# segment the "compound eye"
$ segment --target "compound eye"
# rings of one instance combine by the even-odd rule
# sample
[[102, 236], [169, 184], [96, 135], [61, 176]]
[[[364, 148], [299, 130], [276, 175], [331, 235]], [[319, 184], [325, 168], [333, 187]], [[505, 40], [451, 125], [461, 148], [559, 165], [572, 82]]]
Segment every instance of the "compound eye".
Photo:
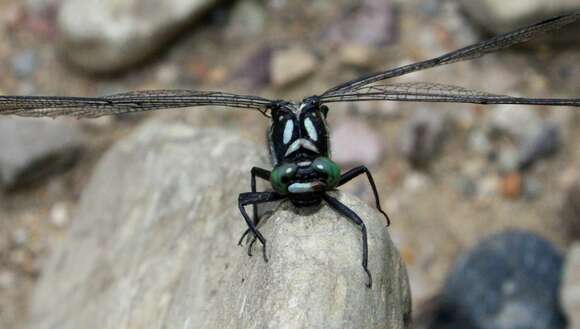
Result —
[[289, 184], [292, 179], [296, 174], [298, 166], [293, 163], [286, 163], [277, 167], [272, 170], [270, 180], [273, 187], [278, 193], [284, 194], [288, 194], [288, 188]]
[[328, 158], [324, 157], [318, 157], [313, 161], [312, 165], [315, 171], [323, 174], [326, 179], [326, 183], [328, 188], [332, 188], [336, 186], [340, 179], [340, 167], [334, 162]]

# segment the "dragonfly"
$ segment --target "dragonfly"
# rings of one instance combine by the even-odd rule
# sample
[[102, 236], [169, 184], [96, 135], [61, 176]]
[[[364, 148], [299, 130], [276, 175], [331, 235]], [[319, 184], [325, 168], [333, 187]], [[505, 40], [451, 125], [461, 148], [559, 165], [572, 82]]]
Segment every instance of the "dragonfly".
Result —
[[[257, 240], [261, 243], [264, 261], [268, 261], [266, 248], [267, 241], [258, 228], [260, 221], [257, 206], [264, 203], [288, 200], [296, 207], [307, 207], [318, 206], [324, 202], [335, 211], [355, 224], [361, 230], [362, 250], [362, 266], [367, 278], [366, 286], [372, 288], [372, 276], [368, 268], [367, 229], [362, 219], [350, 208], [328, 193], [364, 174], [372, 190], [377, 210], [385, 217], [389, 226], [391, 220], [381, 207], [377, 189], [371, 173], [366, 166], [358, 166], [345, 172], [331, 159], [328, 127], [326, 121], [330, 103], [372, 101], [429, 102], [483, 104], [515, 104], [580, 107], [580, 98], [529, 98], [490, 93], [446, 84], [423, 82], [391, 83], [390, 79], [427, 69], [462, 61], [470, 60], [527, 41], [545, 33], [554, 31], [579, 19], [580, 11], [554, 17], [430, 59], [374, 73], [345, 82], [329, 89], [320, 94], [307, 97], [300, 101], [272, 100], [257, 96], [237, 94], [219, 91], [173, 90], [157, 90], [135, 91], [100, 97], [40, 96], [0, 96], [0, 114], [30, 117], [46, 117], [69, 116], [84, 118], [167, 109], [207, 106], [256, 110], [269, 118], [268, 145], [273, 170], [253, 166], [250, 175], [250, 192], [240, 193], [238, 199], [238, 208], [248, 228], [237, 243], [241, 246], [247, 236], [248, 255], [252, 257], [252, 247]], [[257, 192], [256, 183], [258, 178], [269, 182], [273, 190]], [[247, 209], [250, 205], [253, 209], [250, 217]]]

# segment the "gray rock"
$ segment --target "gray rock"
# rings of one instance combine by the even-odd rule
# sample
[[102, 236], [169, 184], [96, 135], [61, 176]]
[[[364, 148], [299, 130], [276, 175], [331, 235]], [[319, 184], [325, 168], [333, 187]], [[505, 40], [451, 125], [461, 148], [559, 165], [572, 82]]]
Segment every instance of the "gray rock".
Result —
[[373, 47], [384, 46], [390, 43], [394, 38], [396, 26], [394, 5], [392, 1], [374, 0], [363, 0], [356, 5], [350, 8], [348, 12], [335, 23], [331, 25], [324, 34], [325, 42], [331, 42], [341, 44], [355, 44], [363, 46]]
[[271, 80], [274, 86], [281, 88], [303, 79], [313, 72], [317, 63], [316, 57], [312, 53], [302, 48], [294, 47], [292, 48], [275, 51], [272, 56], [270, 74], [271, 72]]
[[35, 72], [37, 65], [37, 57], [35, 52], [31, 50], [25, 50], [15, 55], [12, 59], [12, 65], [13, 71], [16, 76], [20, 78], [25, 78], [29, 76]]
[[413, 116], [405, 126], [399, 140], [399, 147], [401, 152], [413, 167], [418, 168], [423, 168], [427, 166], [440, 150], [444, 141], [446, 129], [448, 125], [448, 121], [444, 113], [430, 109], [421, 109], [415, 112]]
[[237, 247], [236, 242], [245, 227], [236, 205], [238, 193], [249, 190], [249, 169], [255, 165], [265, 165], [263, 153], [248, 142], [240, 141], [239, 136], [221, 130], [195, 129], [182, 124], [150, 123], [131, 137], [117, 144], [104, 158], [84, 193], [69, 235], [51, 257], [34, 294], [29, 328], [116, 328], [120, 326], [142, 328], [409, 328], [410, 297], [405, 268], [385, 229], [384, 218], [372, 208], [348, 196], [339, 194], [339, 198], [359, 214], [368, 223], [370, 267], [375, 284], [371, 290], [365, 287], [365, 275], [360, 265], [361, 249], [360, 230], [324, 205], [316, 212], [297, 211], [288, 203], [282, 203], [264, 218], [261, 230], [268, 240], [270, 260], [267, 264], [260, 256], [248, 257], [244, 248]]
[[[505, 32], [534, 23], [534, 22], [557, 15], [571, 12], [580, 9], [580, 3], [576, 0], [559, 0], [555, 1], [535, 0], [512, 0], [507, 2], [499, 0], [482, 0], [478, 1], [466, 0], [461, 0], [460, 2], [467, 12], [476, 22], [487, 30], [496, 33], [500, 33]], [[565, 31], [565, 34], [576, 34], [575, 40], [578, 40], [577, 32], [577, 28], [568, 27], [569, 31]], [[551, 35], [552, 38], [562, 38], [562, 33], [558, 32]]]
[[561, 216], [564, 221], [568, 235], [573, 239], [578, 239], [580, 236], [580, 180], [579, 180], [571, 186], [566, 193], [561, 210]]
[[431, 328], [514, 329], [550, 329], [565, 328], [565, 321], [558, 300], [563, 260], [558, 251], [547, 241], [533, 234], [523, 231], [509, 231], [491, 236], [480, 243], [459, 260], [446, 281]]
[[561, 135], [559, 128], [556, 124], [542, 124], [539, 128], [534, 130], [524, 137], [520, 144], [519, 152], [518, 167], [521, 170], [529, 169], [539, 160], [555, 154], [558, 150], [560, 146]]
[[144, 0], [67, 0], [60, 11], [58, 19], [62, 37], [62, 50], [67, 59], [75, 65], [87, 71], [100, 73], [121, 70], [127, 67], [145, 59], [165, 45], [167, 41], [178, 33], [195, 19], [205, 13], [218, 0], [170, 0], [164, 1]]
[[512, 105], [504, 105], [494, 108], [491, 112], [490, 127], [500, 133], [509, 135], [519, 140], [523, 138], [534, 131], [539, 130], [542, 124], [542, 122], [538, 112], [531, 107]]
[[226, 30], [226, 36], [232, 40], [242, 41], [246, 40], [255, 42], [256, 38], [263, 33], [266, 25], [266, 17], [267, 13], [263, 5], [257, 0], [247, 0], [236, 3], [232, 11], [228, 26]]
[[561, 303], [568, 320], [568, 329], [580, 329], [580, 243], [576, 242], [570, 249], [567, 254], [563, 272], [562, 285], [560, 295]]
[[333, 160], [342, 166], [365, 165], [370, 166], [377, 163], [383, 157], [386, 146], [381, 137], [375, 130], [363, 121], [353, 118], [349, 118], [342, 121], [338, 126], [333, 129], [333, 133], [331, 137]]
[[49, 119], [13, 118], [1, 118], [0, 123], [0, 170], [0, 184], [5, 189], [11, 189], [21, 185], [28, 184], [52, 174], [59, 172], [74, 162], [82, 149], [83, 145], [83, 134], [77, 122], [65, 121], [58, 121]]

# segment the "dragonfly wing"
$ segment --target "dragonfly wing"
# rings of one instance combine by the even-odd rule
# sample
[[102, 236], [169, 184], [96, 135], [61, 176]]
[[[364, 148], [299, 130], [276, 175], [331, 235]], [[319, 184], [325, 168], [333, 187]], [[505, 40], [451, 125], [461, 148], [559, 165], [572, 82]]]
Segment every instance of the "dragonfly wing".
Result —
[[255, 96], [247, 96], [221, 92], [182, 90], [152, 90], [148, 91], [137, 91], [101, 97], [71, 97], [49, 96], [0, 96], [0, 115], [15, 115], [33, 117], [44, 117], [71, 116], [81, 118], [91, 118], [109, 115], [165, 109], [190, 107], [207, 105], [253, 109], [266, 113], [270, 100]]

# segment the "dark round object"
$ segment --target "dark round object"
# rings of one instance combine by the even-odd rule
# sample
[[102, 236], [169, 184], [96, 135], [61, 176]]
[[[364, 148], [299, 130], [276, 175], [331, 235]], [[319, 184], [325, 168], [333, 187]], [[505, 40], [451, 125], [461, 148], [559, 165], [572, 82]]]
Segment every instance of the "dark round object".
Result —
[[559, 306], [558, 296], [563, 259], [557, 250], [547, 241], [533, 234], [522, 231], [510, 231], [494, 235], [484, 240], [460, 259], [446, 281], [431, 328], [511, 329], [551, 329], [564, 328], [566, 323]]

